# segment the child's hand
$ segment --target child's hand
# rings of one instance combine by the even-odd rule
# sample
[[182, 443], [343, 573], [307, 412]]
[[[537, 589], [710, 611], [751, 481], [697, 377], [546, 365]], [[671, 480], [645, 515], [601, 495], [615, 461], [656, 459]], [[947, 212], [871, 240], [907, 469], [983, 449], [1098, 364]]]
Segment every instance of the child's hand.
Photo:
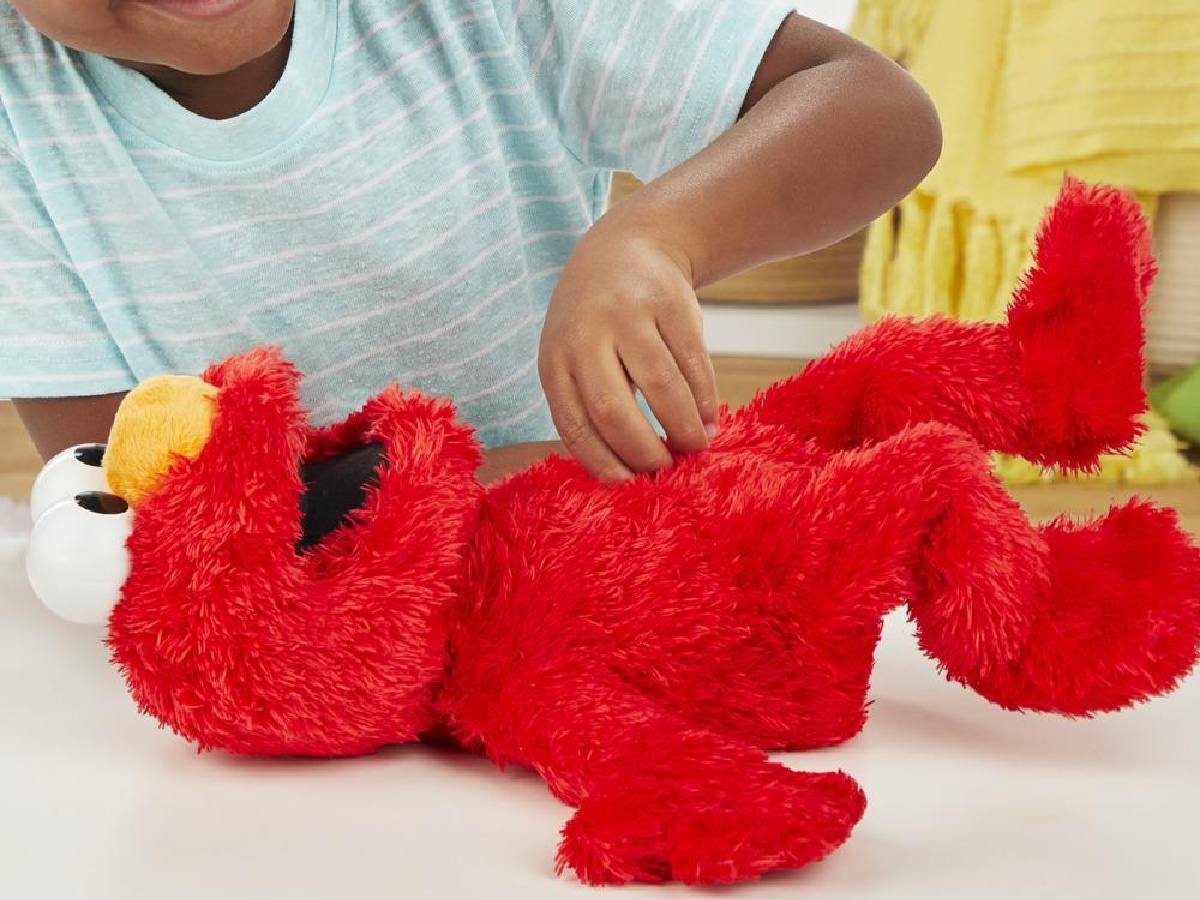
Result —
[[569, 452], [596, 477], [613, 483], [668, 465], [672, 457], [635, 400], [634, 387], [640, 390], [665, 430], [672, 447], [685, 453], [705, 448], [716, 428], [718, 405], [713, 368], [704, 343], [701, 312], [686, 262], [646, 235], [602, 221], [580, 243], [564, 271], [550, 304], [540, 347], [539, 370], [556, 426]]

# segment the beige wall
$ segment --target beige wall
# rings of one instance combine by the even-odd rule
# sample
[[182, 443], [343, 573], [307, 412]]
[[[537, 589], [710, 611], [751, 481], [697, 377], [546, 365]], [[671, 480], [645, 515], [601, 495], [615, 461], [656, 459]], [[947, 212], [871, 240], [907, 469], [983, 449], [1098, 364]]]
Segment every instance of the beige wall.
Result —
[[40, 460], [22, 429], [11, 403], [0, 400], [0, 495], [21, 499], [25, 499], [34, 475], [40, 466]]

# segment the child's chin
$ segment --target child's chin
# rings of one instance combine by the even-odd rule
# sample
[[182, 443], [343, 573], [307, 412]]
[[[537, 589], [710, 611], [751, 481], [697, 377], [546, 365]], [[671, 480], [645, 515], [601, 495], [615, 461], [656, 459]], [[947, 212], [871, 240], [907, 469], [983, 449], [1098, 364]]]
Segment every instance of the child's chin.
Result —
[[170, 59], [163, 61], [170, 68], [189, 75], [202, 76], [217, 76], [230, 73], [267, 54], [275, 45], [270, 45], [259, 49], [252, 49], [246, 52], [230, 52], [231, 48], [214, 48], [210, 51], [195, 50], [185, 53], [176, 54]]
[[237, 23], [190, 24], [168, 43], [164, 41], [161, 62], [175, 70], [198, 76], [222, 75], [238, 69], [271, 52], [284, 39], [291, 25], [293, 0], [258, 0]]

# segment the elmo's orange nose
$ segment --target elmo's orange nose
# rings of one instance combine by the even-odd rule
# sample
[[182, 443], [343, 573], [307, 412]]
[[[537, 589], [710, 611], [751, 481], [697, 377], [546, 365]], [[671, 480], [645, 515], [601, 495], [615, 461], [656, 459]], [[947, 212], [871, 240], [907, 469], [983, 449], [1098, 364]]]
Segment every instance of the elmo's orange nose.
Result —
[[210, 435], [217, 389], [198, 377], [167, 375], [149, 379], [130, 392], [118, 409], [103, 460], [103, 466], [110, 490], [134, 506], [159, 486], [177, 458], [194, 459], [203, 448]]

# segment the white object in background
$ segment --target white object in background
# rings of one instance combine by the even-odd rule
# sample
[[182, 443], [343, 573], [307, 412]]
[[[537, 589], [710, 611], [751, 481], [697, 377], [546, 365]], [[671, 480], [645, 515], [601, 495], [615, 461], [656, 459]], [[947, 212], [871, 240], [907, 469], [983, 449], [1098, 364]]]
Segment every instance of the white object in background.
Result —
[[103, 444], [85, 444], [66, 449], [55, 456], [45, 465], [35, 480], [31, 494], [31, 515], [35, 522], [53, 506], [80, 493], [89, 492], [107, 492], [109, 488], [101, 465], [105, 448]]
[[799, 12], [808, 18], [844, 30], [849, 27], [856, 5], [856, 0], [798, 0], [796, 5]]
[[1181, 369], [1200, 362], [1200, 194], [1165, 194], [1161, 199], [1155, 225], [1155, 248], [1160, 268], [1160, 274], [1149, 302], [1147, 322], [1147, 356], [1152, 367], [1162, 372]]
[[30, 586], [44, 605], [61, 618], [80, 624], [96, 625], [105, 623], [120, 597], [121, 590], [130, 570], [129, 556], [125, 545], [132, 529], [132, 511], [122, 499], [110, 494], [91, 492], [63, 500], [41, 514], [35, 522], [26, 551], [26, 571]]
[[857, 303], [840, 303], [791, 307], [751, 307], [736, 305], [704, 304], [705, 335], [709, 353], [718, 356], [744, 356], [801, 359], [812, 359], [822, 356], [831, 348], [859, 330], [863, 325]]
[[23, 539], [28, 533], [32, 525], [32, 518], [28, 506], [0, 496], [0, 540], [18, 538]]

